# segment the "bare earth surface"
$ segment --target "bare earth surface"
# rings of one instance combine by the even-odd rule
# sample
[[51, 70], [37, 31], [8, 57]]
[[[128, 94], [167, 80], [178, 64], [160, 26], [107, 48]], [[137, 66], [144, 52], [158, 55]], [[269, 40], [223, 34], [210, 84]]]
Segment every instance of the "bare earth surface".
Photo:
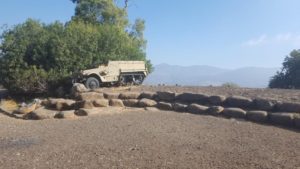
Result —
[[300, 132], [288, 130], [282, 128], [229, 119], [163, 111], [146, 111], [142, 109], [124, 109], [108, 108], [102, 110], [102, 114], [74, 120], [60, 120], [26, 121], [14, 119], [0, 114], [0, 168], [38, 168], [47, 168], [51, 169], [58, 168], [70, 168], [74, 169], [93, 168], [203, 168], [235, 169], [246, 168], [272, 169], [283, 168], [296, 169], [300, 167]]

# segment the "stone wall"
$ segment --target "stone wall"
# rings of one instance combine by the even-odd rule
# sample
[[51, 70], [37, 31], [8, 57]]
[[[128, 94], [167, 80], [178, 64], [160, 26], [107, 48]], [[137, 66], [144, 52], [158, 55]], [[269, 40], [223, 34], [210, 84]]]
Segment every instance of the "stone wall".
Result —
[[134, 107], [145, 108], [154, 107], [163, 110], [190, 113], [200, 115], [208, 115], [229, 118], [243, 119], [259, 123], [265, 123], [290, 127], [295, 128], [300, 128], [300, 103], [279, 102], [271, 100], [256, 98], [258, 99], [252, 99], [239, 96], [233, 96], [227, 97], [218, 95], [210, 96], [203, 94], [190, 93], [158, 92], [120, 92], [103, 92], [99, 91], [75, 90], [72, 99], [48, 99], [43, 101], [41, 107], [30, 113], [16, 116], [25, 119], [71, 118], [96, 114], [100, 107]]
[[67, 111], [74, 110], [77, 115], [84, 110], [110, 106], [119, 107], [141, 107], [139, 108], [155, 107], [159, 109], [177, 112], [183, 112], [201, 115], [208, 115], [229, 118], [245, 119], [251, 121], [259, 123], [265, 123], [300, 128], [300, 103], [286, 103], [263, 99], [252, 99], [239, 96], [232, 96], [228, 97], [216, 95], [217, 96], [210, 96], [202, 94], [188, 93], [158, 92], [144, 92], [140, 93], [136, 92], [128, 92], [118, 93], [114, 92], [110, 93], [104, 92], [81, 92], [83, 93], [78, 93], [74, 96], [74, 100], [50, 99], [48, 101], [44, 101], [43, 105], [46, 107], [61, 111]]

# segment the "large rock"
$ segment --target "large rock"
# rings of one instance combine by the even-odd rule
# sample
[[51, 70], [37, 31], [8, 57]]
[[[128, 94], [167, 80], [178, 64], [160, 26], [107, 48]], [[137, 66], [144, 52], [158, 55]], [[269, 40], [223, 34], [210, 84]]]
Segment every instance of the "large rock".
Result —
[[206, 110], [209, 108], [206, 106], [205, 106], [197, 104], [192, 104], [188, 106], [188, 110], [190, 113], [197, 114], [206, 114]]
[[218, 106], [223, 105], [224, 101], [225, 103], [226, 97], [225, 96], [217, 95], [213, 96], [210, 96], [209, 99], [209, 103], [213, 105]]
[[137, 107], [139, 102], [139, 100], [135, 99], [130, 99], [126, 100], [123, 100], [123, 104], [128, 107]]
[[284, 126], [288, 126], [290, 127], [294, 125], [294, 114], [292, 113], [271, 113], [269, 114], [270, 120], [271, 122], [275, 124]]
[[230, 96], [232, 97], [228, 97], [225, 102], [227, 103], [225, 104], [231, 107], [233, 107], [246, 108], [251, 107], [252, 103], [252, 99], [250, 99], [245, 97], [239, 96]]
[[155, 107], [157, 104], [157, 102], [153, 100], [149, 99], [144, 99], [146, 98], [142, 99], [141, 99], [138, 104], [140, 107]]
[[27, 114], [31, 112], [32, 112], [37, 109], [37, 103], [33, 103], [33, 104], [27, 106], [21, 107], [17, 110], [13, 111], [13, 114]]
[[121, 93], [119, 96], [119, 98], [124, 100], [133, 99], [138, 99], [141, 94], [137, 92], [127, 92], [125, 93]]
[[57, 113], [54, 117], [54, 118], [61, 119], [72, 119], [76, 118], [75, 111], [76, 110], [71, 110], [67, 111], [61, 111]]
[[227, 117], [234, 118], [245, 118], [247, 113], [247, 112], [242, 109], [238, 108], [225, 108], [222, 113]]
[[50, 110], [45, 108], [46, 107], [43, 107], [39, 108], [30, 113], [27, 114], [23, 116], [24, 119], [29, 120], [40, 120], [49, 119], [53, 119], [58, 112], [59, 111], [54, 110]]
[[206, 113], [210, 115], [216, 116], [220, 115], [224, 110], [224, 107], [220, 106], [212, 106], [207, 109]]
[[176, 100], [181, 101], [179, 102], [190, 103], [195, 103], [206, 104], [208, 102], [208, 98], [210, 98], [206, 95], [202, 94], [186, 93], [181, 93], [183, 94], [179, 94], [176, 98]]
[[173, 109], [178, 112], [182, 112], [187, 111], [187, 107], [188, 107], [186, 104], [176, 103], [173, 104]]
[[106, 99], [98, 99], [93, 101], [93, 105], [96, 107], [108, 107], [109, 105], [109, 101]]
[[94, 105], [93, 101], [89, 100], [84, 100], [86, 101], [80, 101], [75, 104], [77, 104], [76, 108], [91, 109], [95, 108], [94, 107]]
[[123, 101], [119, 99], [112, 99], [109, 101], [109, 105], [113, 107], [124, 107]]
[[86, 86], [80, 83], [76, 83], [74, 84], [73, 85], [73, 86], [71, 90], [71, 94], [74, 96], [75, 96], [79, 93], [88, 92], [89, 90], [85, 87]]
[[99, 108], [96, 108], [92, 109], [80, 109], [76, 111], [75, 112], [76, 115], [79, 116], [87, 116], [99, 114], [100, 112]]
[[174, 102], [172, 101], [174, 101], [176, 97], [176, 93], [172, 92], [163, 92], [159, 91], [158, 93], [157, 91], [157, 96], [160, 101]]
[[285, 112], [289, 112], [300, 113], [300, 103], [277, 103], [276, 106], [276, 110], [278, 111]]
[[44, 101], [42, 102], [43, 106], [47, 106], [45, 107], [50, 108], [62, 111], [65, 110], [71, 110], [75, 108], [76, 102], [77, 101], [66, 99], [57, 99], [51, 98], [46, 101]]
[[79, 94], [77, 98], [79, 99], [77, 100], [91, 100], [104, 99], [104, 97], [103, 93], [93, 92], [85, 92], [87, 93], [83, 93]]
[[268, 113], [265, 111], [248, 111], [246, 117], [247, 115], [247, 119], [251, 121], [258, 122], [260, 123], [267, 122], [268, 118]]
[[254, 99], [253, 102], [254, 109], [255, 108], [259, 110], [262, 110], [269, 111], [273, 109], [274, 107], [274, 102], [266, 99], [256, 98], [258, 99]]
[[173, 110], [173, 107], [171, 103], [161, 102], [159, 102], [157, 106], [157, 108], [158, 108], [162, 110]]
[[110, 93], [106, 92], [105, 94], [104, 92], [104, 97], [109, 100], [112, 99], [119, 99], [120, 93]]
[[160, 111], [157, 107], [145, 107], [143, 108], [147, 111], [155, 112]]
[[145, 92], [141, 93], [141, 94], [139, 98], [142, 99], [144, 98], [149, 99], [155, 99], [155, 98], [157, 95], [157, 93], [153, 92]]

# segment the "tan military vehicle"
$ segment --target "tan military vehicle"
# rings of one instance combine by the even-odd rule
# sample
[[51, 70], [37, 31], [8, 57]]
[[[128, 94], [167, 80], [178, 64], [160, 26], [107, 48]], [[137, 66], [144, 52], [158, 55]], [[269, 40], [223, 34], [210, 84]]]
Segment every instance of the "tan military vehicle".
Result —
[[85, 70], [81, 71], [78, 77], [76, 77], [76, 82], [84, 83], [87, 88], [92, 89], [98, 88], [102, 86], [117, 85], [141, 85], [148, 73], [146, 66], [144, 61], [110, 61], [105, 65], [101, 65], [97, 68]]

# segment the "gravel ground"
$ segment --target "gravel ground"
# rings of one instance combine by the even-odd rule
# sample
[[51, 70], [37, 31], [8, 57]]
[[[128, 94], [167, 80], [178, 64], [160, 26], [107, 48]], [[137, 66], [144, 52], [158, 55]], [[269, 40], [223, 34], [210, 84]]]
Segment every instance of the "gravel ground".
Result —
[[147, 111], [140, 109], [116, 109], [109, 108], [100, 110], [102, 114], [74, 120], [60, 120], [26, 121], [14, 119], [0, 114], [0, 168], [29, 168], [48, 169], [63, 168], [81, 169], [88, 168], [205, 168], [233, 169], [248, 168], [273, 169], [280, 168], [296, 169], [300, 167], [300, 136], [299, 132], [276, 127], [229, 119], [163, 111]]

